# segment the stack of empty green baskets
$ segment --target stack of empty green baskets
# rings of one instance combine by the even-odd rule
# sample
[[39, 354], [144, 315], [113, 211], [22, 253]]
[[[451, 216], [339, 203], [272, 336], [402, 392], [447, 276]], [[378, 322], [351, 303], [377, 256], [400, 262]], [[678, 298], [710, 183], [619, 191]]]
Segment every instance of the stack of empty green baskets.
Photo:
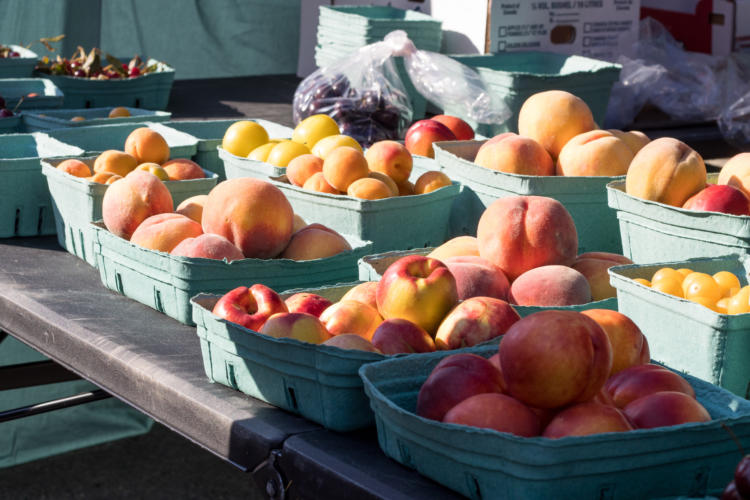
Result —
[[[383, 6], [343, 6], [329, 7], [321, 6], [320, 11], [316, 52], [316, 64], [320, 67], [329, 66], [354, 52], [359, 48], [382, 40], [390, 32], [396, 30], [404, 30], [418, 49], [436, 52], [440, 51], [442, 39], [442, 26], [440, 21], [420, 12]], [[405, 70], [402, 58], [396, 58], [396, 66], [400, 77], [412, 102], [414, 120], [425, 116], [426, 101], [415, 89]]]

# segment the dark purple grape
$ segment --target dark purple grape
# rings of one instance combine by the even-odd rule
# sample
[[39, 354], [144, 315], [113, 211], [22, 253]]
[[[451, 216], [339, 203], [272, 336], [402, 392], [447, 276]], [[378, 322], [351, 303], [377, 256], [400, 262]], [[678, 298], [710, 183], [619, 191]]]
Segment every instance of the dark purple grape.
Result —
[[322, 84], [313, 89], [312, 94], [314, 99], [322, 99], [334, 97], [337, 97], [333, 90], [332, 86], [329, 84]]
[[6, 108], [2, 108], [1, 110], [0, 108], [0, 118], [12, 117], [14, 115], [12, 111]]
[[731, 481], [726, 487], [722, 493], [720, 500], [744, 500], [744, 497], [737, 491], [735, 482]]
[[331, 89], [335, 96], [340, 97], [346, 97], [350, 88], [350, 83], [347, 77], [343, 75], [339, 75], [334, 78], [331, 84]]
[[307, 107], [307, 111], [311, 114], [325, 113], [326, 114], [330, 112], [338, 104], [339, 100], [334, 98], [330, 98], [326, 99], [317, 99], [312, 101]]
[[735, 469], [734, 480], [738, 492], [741, 496], [750, 498], [750, 455], [745, 455], [740, 461]]
[[20, 57], [20, 53], [19, 53], [16, 51], [10, 51], [9, 53], [9, 57]]
[[372, 115], [373, 119], [378, 122], [386, 128], [390, 130], [397, 131], [399, 124], [399, 113], [388, 110], [376, 110]]

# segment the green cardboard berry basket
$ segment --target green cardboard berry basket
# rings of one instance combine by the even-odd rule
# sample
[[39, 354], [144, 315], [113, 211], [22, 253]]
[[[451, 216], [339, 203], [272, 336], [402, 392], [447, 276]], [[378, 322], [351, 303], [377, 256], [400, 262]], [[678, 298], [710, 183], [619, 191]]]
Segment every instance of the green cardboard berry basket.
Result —
[[[126, 108], [132, 116], [111, 118], [107, 117], [114, 107], [102, 107], [104, 108], [50, 110], [45, 112], [29, 111], [23, 113], [24, 130], [30, 132], [43, 131], [66, 128], [75, 128], [102, 125], [109, 125], [127, 123], [162, 122], [170, 119], [171, 113], [163, 111], [153, 111], [135, 108]], [[70, 121], [74, 117], [84, 117], [84, 121]]]
[[[153, 423], [150, 418], [116, 398], [110, 398], [105, 400], [58, 410], [2, 423], [3, 431], [0, 435], [0, 469], [90, 446], [128, 437], [144, 434], [149, 431]], [[0, 412], [91, 391], [98, 387], [85, 380], [69, 381], [26, 388], [0, 391]], [[0, 340], [0, 366], [8, 366], [49, 360], [44, 356], [12, 337], [6, 336]]]
[[[70, 253], [77, 256], [93, 266], [98, 265], [94, 251], [94, 237], [90, 223], [102, 218], [102, 201], [108, 185], [96, 183], [83, 178], [76, 177], [61, 171], [56, 168], [64, 159], [42, 161], [42, 173], [45, 177], [51, 198], [58, 243]], [[172, 196], [175, 207], [187, 198], [207, 193], [218, 183], [218, 177], [215, 173], [205, 170], [206, 178], [177, 181], [169, 181], [163, 182]], [[96, 157], [83, 157], [79, 159], [88, 165], [92, 171]]]
[[86, 156], [97, 155], [106, 150], [113, 149], [123, 151], [125, 146], [125, 141], [131, 132], [139, 128], [146, 127], [161, 134], [166, 141], [170, 149], [170, 159], [181, 158], [191, 159], [196, 153], [198, 142], [197, 138], [169, 127], [162, 123], [145, 122], [143, 123], [127, 123], [52, 130], [45, 132], [50, 136], [62, 142], [74, 145], [84, 150]]
[[328, 258], [306, 261], [295, 261], [288, 259], [243, 259], [229, 263], [223, 260], [181, 257], [140, 247], [109, 232], [101, 222], [91, 224], [94, 235], [94, 251], [102, 282], [107, 287], [159, 311], [185, 324], [192, 324], [190, 298], [201, 292], [212, 293], [223, 293], [238, 286], [259, 283], [280, 290], [324, 285], [350, 281], [357, 278], [356, 261], [371, 250], [371, 243], [354, 237], [346, 237], [353, 249]]
[[750, 313], [731, 315], [721, 314], [701, 305], [685, 299], [666, 294], [635, 282], [634, 278], [650, 279], [655, 272], [662, 267], [687, 268], [712, 275], [720, 271], [729, 271], [736, 275], [743, 286], [747, 285], [750, 262], [747, 256], [730, 255], [716, 258], [700, 258], [649, 264], [638, 264], [613, 267], [609, 271], [611, 284], [617, 289], [619, 309], [636, 323], [648, 339], [652, 359], [660, 361], [706, 381], [720, 386], [746, 399], [750, 396]]
[[[167, 124], [170, 128], [192, 135], [198, 139], [197, 150], [193, 160], [201, 166], [218, 174], [221, 180], [225, 180], [224, 160], [220, 159], [218, 148], [221, 144], [227, 128], [239, 120], [199, 120], [195, 121], [172, 121]], [[249, 119], [259, 124], [268, 132], [269, 138], [291, 138], [293, 129], [268, 120], [260, 119]], [[227, 157], [239, 159], [241, 158], [226, 152]]]
[[319, 14], [319, 29], [344, 35], [365, 35], [371, 39], [381, 40], [385, 35], [395, 30], [404, 30], [411, 36], [415, 37], [432, 35], [438, 39], [437, 48], [439, 49], [442, 32], [442, 22], [426, 14], [412, 10], [400, 9], [388, 6], [321, 6]]
[[36, 53], [24, 47], [16, 45], [7, 45], [13, 50], [19, 53], [21, 57], [11, 58], [0, 58], [0, 79], [15, 78], [30, 78], [33, 74], [38, 57]]
[[[63, 103], [63, 93], [54, 83], [49, 80], [38, 78], [11, 78], [7, 79], [0, 79], [0, 94], [5, 99], [7, 108], [14, 111], [16, 108], [20, 111], [32, 109], [49, 109], [60, 108]], [[30, 94], [37, 94], [33, 97], [28, 97]]]
[[64, 97], [63, 108], [87, 108], [121, 106], [158, 110], [166, 110], [175, 74], [174, 69], [162, 62], [151, 59], [145, 63], [149, 66], [156, 64], [158, 71], [133, 78], [102, 80], [75, 77], [64, 75], [52, 75], [48, 74], [40, 75], [49, 80], [62, 90]]
[[[713, 419], [709, 422], [560, 439], [555, 440], [539, 437], [525, 438], [491, 430], [439, 422], [417, 416], [415, 412], [418, 391], [435, 365], [450, 353], [437, 352], [418, 356], [411, 355], [362, 365], [360, 373], [376, 419], [379, 446], [390, 458], [472, 499], [608, 499], [683, 497], [703, 497], [707, 494], [718, 495], [732, 478], [734, 470], [741, 456], [733, 436], [747, 449], [750, 445], [750, 403], [720, 388], [690, 376], [684, 376], [695, 390], [698, 401], [707, 409]], [[495, 347], [478, 347], [470, 351], [486, 357], [498, 352]]]
[[598, 251], [616, 253], [622, 252], [617, 216], [607, 203], [607, 184], [623, 177], [580, 177], [519, 175], [496, 171], [477, 165], [473, 161], [483, 141], [463, 141], [439, 142], [434, 144], [435, 157], [444, 173], [462, 184], [463, 189], [456, 203], [451, 222], [452, 234], [476, 234], [478, 222], [486, 207], [499, 198], [518, 195], [533, 195], [554, 198], [563, 204], [574, 220], [578, 234], [579, 252]]
[[[401, 258], [410, 255], [426, 255], [431, 252], [435, 248], [419, 248], [421, 249], [403, 250], [386, 252], [375, 254], [365, 256], [358, 261], [359, 275], [359, 280], [364, 281], [379, 281], [386, 270], [389, 266]], [[525, 306], [513, 305], [513, 307], [522, 318], [536, 312], [551, 309], [560, 310], [581, 311], [591, 309], [603, 309], [618, 310], [618, 302], [617, 298], [610, 298], [579, 305], [547, 307], [535, 306]]]
[[9, 117], [0, 117], [0, 134], [18, 133], [22, 132], [23, 126], [22, 116], [21, 113], [17, 113], [13, 116]]
[[84, 152], [79, 148], [65, 144], [43, 134], [0, 134], [0, 175], [3, 179], [0, 183], [0, 238], [55, 234], [55, 223], [50, 195], [41, 171], [41, 158], [69, 157], [80, 155]]
[[[608, 204], [616, 212], [622, 241], [623, 253], [635, 262], [641, 264], [704, 257], [713, 257], [731, 254], [750, 254], [750, 216], [738, 216], [715, 212], [688, 210], [652, 201], [640, 199], [625, 192], [625, 180], [610, 182], [607, 186]], [[708, 174], [708, 183], [715, 183], [718, 174]]]

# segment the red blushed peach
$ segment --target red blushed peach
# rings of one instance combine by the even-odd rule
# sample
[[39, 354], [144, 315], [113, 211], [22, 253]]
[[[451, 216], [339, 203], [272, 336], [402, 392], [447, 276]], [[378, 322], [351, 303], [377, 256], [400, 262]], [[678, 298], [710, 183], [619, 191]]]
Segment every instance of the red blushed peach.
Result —
[[455, 141], [456, 137], [450, 129], [441, 123], [428, 119], [424, 119], [416, 122], [410, 126], [405, 135], [405, 147], [411, 154], [425, 156], [430, 158], [434, 158], [434, 154], [433, 143], [443, 141]]
[[62, 162], [56, 167], [57, 169], [67, 173], [76, 177], [88, 177], [92, 176], [92, 172], [88, 165], [79, 160], [74, 159], [70, 159]]
[[474, 139], [475, 133], [471, 126], [466, 122], [458, 117], [447, 115], [435, 115], [430, 118], [431, 120], [436, 121], [444, 125], [452, 131], [457, 140], [470, 140]]
[[603, 328], [609, 339], [613, 352], [613, 361], [610, 376], [632, 366], [643, 364], [642, 355], [644, 348], [645, 338], [636, 324], [629, 318], [623, 314], [616, 311], [601, 309], [592, 309], [581, 312], [595, 321]]
[[501, 269], [483, 258], [476, 256], [461, 256], [448, 258], [443, 261], [455, 278], [459, 300], [463, 300], [473, 297], [481, 296], [507, 300], [510, 286], [507, 278]]
[[628, 145], [634, 155], [647, 144], [651, 141], [643, 132], [634, 130], [630, 131], [622, 131], [614, 129], [610, 129], [607, 131], [617, 137]]
[[377, 302], [376, 297], [378, 282], [371, 281], [371, 282], [360, 283], [348, 291], [340, 300], [353, 300], [370, 306], [377, 310]]
[[581, 403], [567, 408], [557, 414], [546, 427], [542, 436], [554, 439], [570, 436], [582, 436], [610, 432], [623, 432], [633, 430], [632, 426], [625, 415], [617, 408], [593, 402]]
[[372, 338], [372, 344], [384, 354], [412, 353], [421, 352], [432, 352], [436, 350], [435, 344], [432, 338], [426, 331], [417, 325], [405, 319], [390, 319], [382, 322], [375, 331]]
[[550, 310], [532, 314], [514, 323], [503, 337], [500, 358], [504, 380], [510, 394], [528, 405], [539, 408], [556, 408], [573, 403], [588, 401], [599, 392], [607, 379], [612, 363], [612, 350], [605, 332], [596, 322], [584, 315], [570, 311]]
[[628, 404], [623, 411], [637, 428], [652, 428], [676, 425], [693, 422], [707, 422], [711, 420], [710, 414], [697, 400], [681, 392], [671, 391], [658, 392], [638, 399]]
[[294, 233], [288, 245], [281, 254], [279, 258], [285, 258], [299, 261], [326, 258], [348, 251], [353, 250], [345, 238], [336, 232], [327, 228], [321, 229], [316, 225], [310, 225]]
[[497, 393], [486, 393], [475, 395], [465, 399], [449, 410], [443, 418], [443, 422], [497, 430], [523, 437], [531, 437], [539, 435], [541, 428], [539, 419], [529, 407], [512, 397]]
[[317, 317], [304, 313], [282, 313], [276, 314], [267, 319], [260, 332], [265, 335], [277, 338], [293, 338], [305, 342], [316, 344], [320, 344], [332, 337]]
[[305, 313], [310, 314], [318, 318], [325, 309], [332, 305], [331, 301], [316, 294], [303, 292], [295, 294], [286, 299], [285, 303], [290, 313]]
[[288, 179], [292, 184], [300, 187], [304, 186], [305, 182], [314, 174], [322, 171], [323, 163], [322, 159], [312, 154], [303, 154], [291, 160], [287, 166], [286, 171], [286, 175]]
[[596, 301], [616, 297], [616, 290], [610, 283], [608, 268], [619, 265], [634, 264], [631, 260], [621, 255], [603, 252], [588, 252], [578, 256], [571, 267], [582, 274], [588, 282], [591, 290], [591, 300]]
[[455, 279], [446, 266], [438, 260], [418, 255], [409, 255], [398, 260], [387, 268], [378, 284], [376, 297], [379, 311], [384, 319], [400, 318], [407, 319], [422, 327], [430, 334], [434, 334], [442, 320], [458, 301], [458, 297]]
[[555, 175], [555, 165], [549, 154], [542, 146], [532, 139], [524, 137], [511, 133], [505, 133], [486, 142], [480, 147], [474, 160], [476, 164], [489, 169], [507, 173], [523, 175], [540, 175], [544, 176]]
[[332, 337], [324, 342], [323, 344], [337, 347], [341, 349], [366, 351], [367, 352], [373, 352], [380, 353], [380, 351], [370, 342], [358, 335], [352, 334], [341, 334]]
[[268, 319], [275, 314], [288, 312], [286, 305], [279, 295], [273, 290], [261, 284], [256, 284], [249, 288], [242, 286], [236, 288], [228, 292], [219, 299], [213, 308], [212, 313], [226, 320], [240, 325], [255, 331], [259, 331]]
[[387, 141], [375, 142], [365, 153], [365, 157], [370, 170], [384, 174], [391, 178], [396, 184], [404, 182], [408, 180], [412, 170], [413, 164], [412, 156], [406, 147], [395, 141]]
[[435, 338], [435, 343], [438, 349], [447, 350], [473, 346], [504, 334], [521, 317], [506, 301], [489, 297], [472, 297], [461, 302], [447, 315], [438, 328]]
[[509, 301], [513, 304], [528, 306], [564, 306], [589, 303], [591, 299], [591, 291], [587, 280], [581, 273], [569, 267], [560, 265], [547, 265], [528, 270], [522, 274], [512, 283], [509, 293]]
[[177, 256], [205, 258], [220, 260], [225, 259], [230, 262], [236, 260], [245, 258], [240, 250], [228, 240], [221, 236], [209, 233], [205, 233], [193, 238], [187, 238], [181, 241], [178, 245], [174, 247], [170, 253]]
[[442, 421], [448, 411], [462, 401], [477, 394], [502, 392], [502, 376], [495, 366], [486, 359], [474, 354], [463, 353], [446, 357], [437, 364], [419, 390], [416, 408], [416, 413], [425, 418]]
[[162, 166], [169, 176], [170, 181], [180, 180], [201, 179], [206, 177], [205, 173], [201, 167], [196, 163], [188, 159], [174, 159], [166, 162]]
[[109, 231], [118, 236], [128, 240], [139, 225], [150, 216], [173, 211], [173, 202], [170, 192], [162, 182], [150, 173], [139, 171], [121, 179], [109, 186], [105, 192], [102, 203], [102, 215], [105, 225]]
[[695, 393], [692, 387], [683, 377], [660, 366], [651, 364], [642, 364], [627, 368], [610, 377], [605, 384], [605, 388], [610, 394], [615, 405], [619, 408], [623, 408], [633, 401], [654, 393], [666, 391], [675, 391], [682, 392], [694, 398]]
[[202, 220], [204, 232], [218, 234], [225, 237], [242, 250], [245, 257], [265, 259], [277, 256], [286, 248], [292, 236], [293, 220], [293, 209], [281, 190], [268, 182], [251, 178], [237, 178], [222, 182], [212, 189], [204, 205]]
[[481, 216], [478, 226], [477, 235], [479, 255], [501, 268], [511, 282], [526, 271], [540, 266], [556, 264], [568, 266], [574, 262], [578, 248], [578, 238], [574, 222], [569, 213], [559, 201], [549, 198], [537, 196], [513, 196], [495, 200]]
[[182, 241], [187, 238], [195, 238], [203, 234], [201, 225], [190, 219], [180, 214], [172, 213], [165, 213], [152, 216], [144, 220], [136, 229], [133, 233], [130, 239], [131, 243], [150, 249], [169, 253]]
[[371, 342], [375, 331], [383, 320], [377, 310], [365, 304], [359, 302], [348, 300], [343, 300], [332, 305], [321, 313], [320, 318], [329, 332], [333, 335], [337, 335], [346, 333], [350, 333], [359, 335]]
[[575, 136], [566, 143], [560, 152], [556, 166], [556, 175], [573, 176], [618, 176], [626, 174], [634, 155], [631, 148], [623, 141], [614, 135], [604, 130], [593, 130]]
[[207, 195], [197, 195], [186, 199], [179, 204], [175, 212], [186, 216], [200, 224], [202, 220], [203, 207], [207, 199]]
[[479, 256], [477, 238], [470, 236], [459, 236], [447, 241], [435, 249], [427, 255], [428, 257], [444, 261], [452, 257], [469, 256]]

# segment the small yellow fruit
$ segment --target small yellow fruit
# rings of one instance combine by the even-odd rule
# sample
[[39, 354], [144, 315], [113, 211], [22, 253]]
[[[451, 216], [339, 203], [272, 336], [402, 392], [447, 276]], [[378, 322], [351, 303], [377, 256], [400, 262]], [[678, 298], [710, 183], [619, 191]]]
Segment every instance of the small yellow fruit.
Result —
[[306, 145], [309, 149], [313, 148], [318, 141], [326, 137], [340, 134], [339, 128], [335, 121], [327, 115], [321, 114], [317, 114], [308, 117], [300, 122], [294, 130], [291, 140]]
[[259, 146], [267, 143], [269, 138], [267, 132], [262, 126], [255, 122], [247, 120], [242, 120], [235, 123], [228, 127], [224, 135], [222, 142], [222, 148], [232, 154], [242, 157], [247, 157], [250, 152]]
[[257, 147], [252, 150], [247, 157], [249, 159], [264, 162], [266, 161], [271, 150], [275, 147], [276, 143], [270, 142]]
[[651, 287], [651, 282], [648, 280], [641, 278], [635, 278], [634, 281], [645, 286], [650, 287]]
[[312, 149], [312, 154], [324, 160], [330, 151], [341, 146], [349, 146], [359, 150], [361, 152], [363, 151], [361, 146], [354, 138], [344, 135], [338, 134], [325, 137], [319, 140]]
[[274, 146], [270, 151], [265, 161], [273, 165], [280, 167], [286, 167], [290, 161], [299, 156], [305, 154], [310, 154], [309, 148], [303, 144], [293, 141], [282, 141]]
[[733, 273], [726, 271], [721, 271], [714, 274], [713, 278], [719, 286], [722, 292], [722, 296], [726, 297], [730, 296], [732, 290], [736, 288], [738, 291], [741, 286], [739, 279]]

